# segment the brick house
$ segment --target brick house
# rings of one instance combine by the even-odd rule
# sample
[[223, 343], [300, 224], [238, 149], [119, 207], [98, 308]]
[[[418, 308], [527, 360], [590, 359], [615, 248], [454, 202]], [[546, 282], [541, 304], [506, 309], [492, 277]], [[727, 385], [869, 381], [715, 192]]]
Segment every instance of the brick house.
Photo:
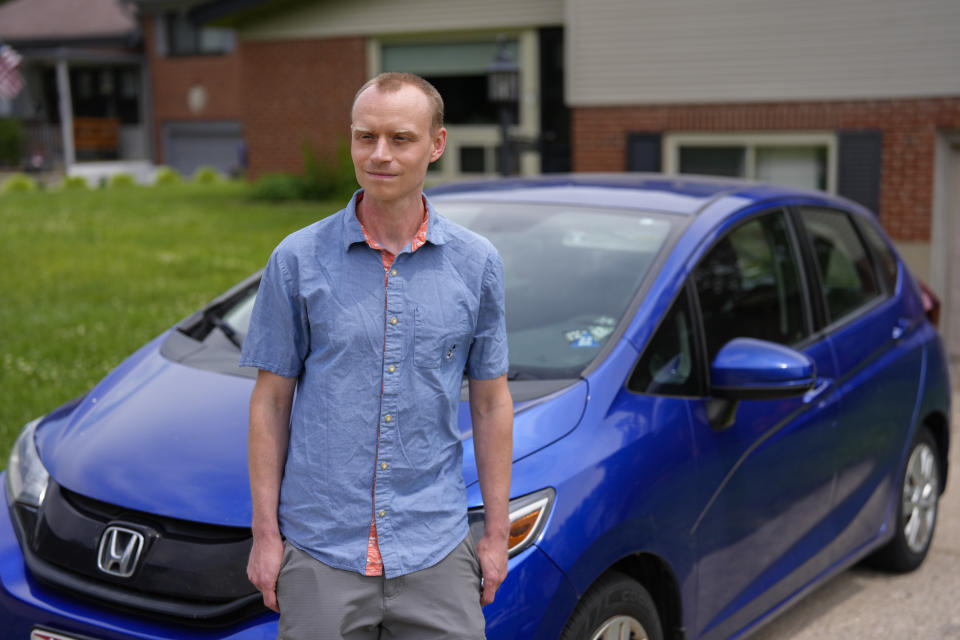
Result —
[[0, 116], [19, 120], [26, 137], [23, 167], [32, 170], [62, 170], [72, 173], [83, 165], [105, 161], [120, 166], [149, 165], [150, 149], [144, 123], [150, 120], [144, 80], [146, 73], [135, 16], [128, 6], [114, 0], [10, 0], [0, 5], [0, 42], [9, 45], [23, 57], [18, 70], [23, 78], [23, 89], [11, 100], [0, 99]]
[[[514, 116], [513, 136], [529, 141], [520, 157], [521, 172], [646, 170], [740, 176], [817, 188], [851, 197], [874, 210], [915, 271], [943, 298], [945, 315], [942, 327], [952, 353], [960, 356], [960, 248], [960, 147], [960, 10], [955, 0], [810, 0], [806, 3], [672, 0], [490, 0], [480, 3], [463, 0], [326, 0], [302, 3], [266, 2], [262, 0], [216, 0], [192, 4], [185, 15], [197, 23], [235, 29], [235, 62], [222, 61], [223, 71], [207, 81], [210, 90], [210, 118], [239, 122], [248, 149], [250, 173], [300, 169], [302, 144], [308, 143], [320, 154], [331, 154], [346, 132], [352, 92], [365, 79], [383, 70], [410, 70], [431, 79], [448, 99], [450, 146], [430, 179], [441, 180], [495, 173], [499, 134], [485, 92], [485, 76], [499, 36], [504, 36], [521, 69], [521, 99]], [[156, 117], [181, 109], [188, 81], [170, 71], [161, 81], [161, 61], [150, 55], [157, 97], [176, 84], [169, 107], [157, 100]], [[142, 10], [165, 5], [159, 0], [138, 0]], [[213, 94], [224, 96], [224, 112], [215, 111]]]

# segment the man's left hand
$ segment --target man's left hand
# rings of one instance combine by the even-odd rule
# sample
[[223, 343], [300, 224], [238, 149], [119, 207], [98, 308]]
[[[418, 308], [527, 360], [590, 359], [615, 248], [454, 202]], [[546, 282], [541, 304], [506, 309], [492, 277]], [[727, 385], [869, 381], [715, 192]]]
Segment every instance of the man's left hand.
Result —
[[482, 593], [480, 599], [481, 607], [493, 602], [497, 590], [507, 575], [508, 565], [507, 540], [502, 538], [484, 535], [477, 544], [477, 552], [479, 557], [483, 581]]

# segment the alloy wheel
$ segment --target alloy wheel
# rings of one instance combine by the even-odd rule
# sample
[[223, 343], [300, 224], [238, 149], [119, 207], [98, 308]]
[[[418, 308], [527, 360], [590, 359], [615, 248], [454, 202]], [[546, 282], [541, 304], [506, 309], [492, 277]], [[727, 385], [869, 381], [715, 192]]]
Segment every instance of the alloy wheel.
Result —
[[631, 616], [623, 615], [619, 615], [605, 621], [590, 640], [649, 640], [646, 631], [640, 622]]
[[934, 527], [936, 516], [939, 487], [936, 455], [926, 443], [921, 442], [911, 453], [907, 466], [903, 489], [903, 525], [904, 537], [910, 550], [914, 553], [922, 553], [930, 542]]

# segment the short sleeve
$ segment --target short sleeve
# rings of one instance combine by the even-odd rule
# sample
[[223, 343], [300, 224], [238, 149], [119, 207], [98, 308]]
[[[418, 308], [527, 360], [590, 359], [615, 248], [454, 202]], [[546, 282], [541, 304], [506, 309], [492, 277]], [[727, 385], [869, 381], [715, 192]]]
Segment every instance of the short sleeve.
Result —
[[244, 339], [240, 365], [267, 370], [284, 377], [297, 377], [301, 373], [309, 346], [309, 322], [303, 301], [288, 270], [285, 265], [279, 251], [275, 250], [271, 256], [261, 278], [247, 334]]
[[492, 379], [507, 373], [509, 366], [505, 317], [503, 264], [499, 255], [494, 250], [488, 258], [484, 269], [479, 306], [477, 323], [467, 361], [466, 371], [469, 378], [478, 379]]

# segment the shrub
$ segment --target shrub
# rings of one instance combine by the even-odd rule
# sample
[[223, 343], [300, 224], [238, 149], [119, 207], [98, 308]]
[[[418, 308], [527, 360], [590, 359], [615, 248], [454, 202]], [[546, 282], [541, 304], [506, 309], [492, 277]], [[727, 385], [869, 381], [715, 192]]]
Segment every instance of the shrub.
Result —
[[111, 188], [118, 187], [127, 187], [134, 186], [136, 182], [132, 174], [123, 172], [111, 175], [108, 183]]
[[175, 169], [163, 166], [157, 169], [154, 184], [156, 186], [167, 186], [179, 184], [181, 181], [181, 176]]
[[20, 165], [25, 137], [22, 125], [19, 120], [11, 118], [0, 118], [0, 165], [15, 167]]
[[78, 190], [85, 190], [89, 188], [86, 178], [82, 176], [67, 176], [62, 185], [64, 189], [71, 190], [77, 189]]
[[0, 187], [0, 193], [22, 193], [37, 191], [37, 184], [34, 179], [22, 173], [13, 173], [5, 180]]
[[303, 175], [274, 173], [262, 175], [254, 182], [251, 195], [254, 199], [275, 201], [296, 199], [313, 200], [345, 199], [350, 197], [356, 188], [355, 175], [348, 145], [341, 137], [334, 159], [320, 160], [308, 143], [303, 144], [304, 170]]
[[251, 192], [251, 197], [256, 200], [277, 201], [304, 199], [304, 187], [302, 177], [291, 174], [278, 173], [262, 174], [253, 184]]
[[224, 178], [215, 168], [208, 166], [204, 166], [197, 168], [192, 177], [192, 181], [199, 184], [215, 184], [223, 182]]
[[320, 200], [344, 198], [349, 197], [356, 188], [355, 175], [349, 148], [344, 139], [340, 137], [334, 157], [323, 161], [318, 158], [312, 148], [307, 142], [303, 146], [304, 168], [304, 199]]

